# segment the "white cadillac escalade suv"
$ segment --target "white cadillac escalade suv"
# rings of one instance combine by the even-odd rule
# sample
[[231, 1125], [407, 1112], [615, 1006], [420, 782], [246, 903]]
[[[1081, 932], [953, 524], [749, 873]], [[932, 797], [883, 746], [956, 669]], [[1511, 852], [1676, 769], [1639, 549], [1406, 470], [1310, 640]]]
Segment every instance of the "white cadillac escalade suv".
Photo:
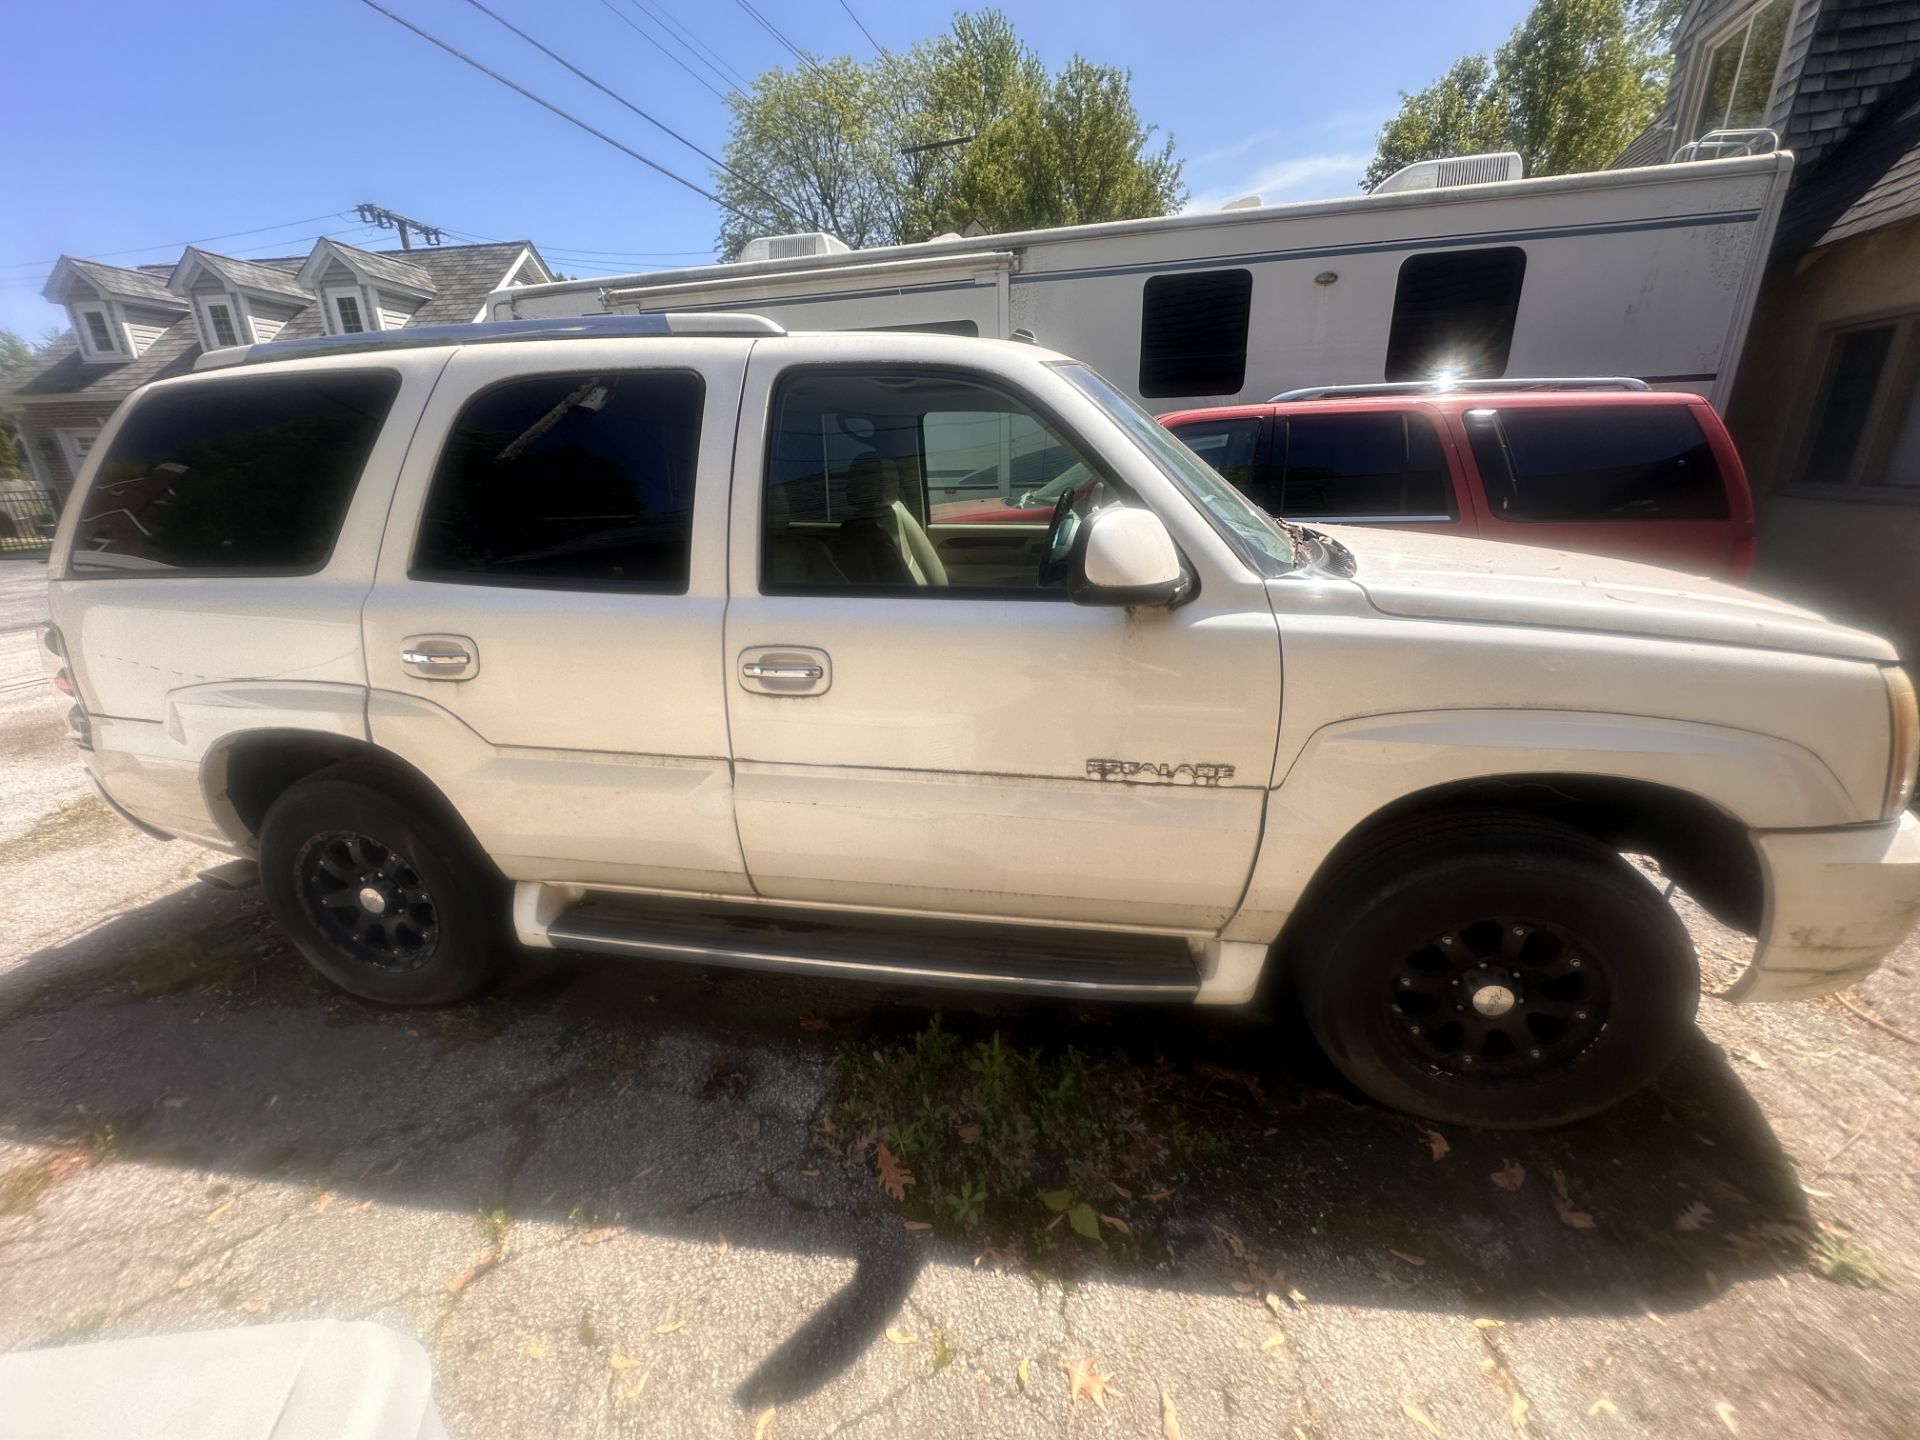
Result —
[[[1689, 1032], [1700, 986], [1687, 935], [1658, 888], [1621, 855], [1648, 855], [1713, 914], [1759, 938], [1739, 998], [1813, 996], [1859, 979], [1920, 914], [1915, 694], [1888, 644], [1756, 594], [1626, 562], [1372, 530], [1313, 532], [1267, 520], [1097, 373], [1032, 345], [893, 333], [790, 335], [757, 316], [673, 315], [447, 327], [226, 349], [135, 395], [99, 438], [63, 517], [52, 561], [49, 662], [100, 790], [132, 823], [255, 862], [269, 907], [310, 961], [347, 990], [381, 1003], [448, 1002], [487, 983], [507, 943], [905, 982], [1159, 1002], [1245, 1003], [1269, 969], [1283, 974], [1335, 1064], [1378, 1100], [1439, 1120], [1510, 1126], [1552, 1124], [1599, 1110], [1650, 1078]], [[1072, 479], [1051, 514], [944, 525], [929, 517], [929, 484], [1006, 466], [1042, 447]]]

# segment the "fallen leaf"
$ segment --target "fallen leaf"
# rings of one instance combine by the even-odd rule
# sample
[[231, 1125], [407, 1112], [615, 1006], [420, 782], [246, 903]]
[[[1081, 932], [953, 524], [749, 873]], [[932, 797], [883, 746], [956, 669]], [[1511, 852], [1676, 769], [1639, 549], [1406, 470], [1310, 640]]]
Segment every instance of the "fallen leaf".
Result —
[[906, 1220], [903, 1227], [910, 1232], [931, 1231], [933, 1227], [930, 1222]]
[[609, 1369], [615, 1372], [622, 1372], [636, 1367], [641, 1362], [630, 1357], [617, 1353], [612, 1353], [609, 1358]]
[[1209, 1226], [1226, 1247], [1235, 1260], [1249, 1264], [1255, 1263], [1255, 1257], [1244, 1241], [1233, 1232], [1213, 1222], [1209, 1222]]
[[955, 1134], [964, 1144], [975, 1144], [981, 1139], [983, 1131], [982, 1126], [979, 1122], [968, 1122], [956, 1127]]
[[1099, 1213], [1097, 1217], [1099, 1222], [1110, 1227], [1123, 1234], [1131, 1234], [1130, 1226], [1124, 1219], [1103, 1213]]
[[1441, 1432], [1428, 1414], [1420, 1407], [1410, 1402], [1405, 1402], [1402, 1406], [1403, 1413], [1429, 1433], [1437, 1437], [1441, 1436]]
[[737, 1132], [740, 1138], [745, 1139], [757, 1138], [761, 1131], [761, 1119], [756, 1116], [742, 1116], [737, 1123]]
[[799, 1026], [805, 1030], [816, 1032], [827, 1030], [831, 1028], [831, 1022], [820, 1016], [802, 1016], [799, 1020]]
[[459, 1294], [473, 1282], [496, 1266], [502, 1257], [502, 1252], [497, 1249], [489, 1252], [467, 1270], [446, 1283], [446, 1291], [450, 1294]]
[[1474, 1318], [1472, 1324], [1477, 1328], [1483, 1330], [1495, 1328], [1504, 1328], [1506, 1322], [1497, 1319], [1487, 1318]]
[[1713, 1214], [1710, 1207], [1703, 1202], [1694, 1202], [1674, 1220], [1674, 1229], [1681, 1231], [1700, 1231]]
[[332, 1191], [323, 1193], [314, 1200], [310, 1208], [315, 1214], [324, 1214], [332, 1205], [335, 1197]]
[[1530, 1406], [1527, 1400], [1520, 1393], [1515, 1393], [1512, 1398], [1509, 1414], [1510, 1421], [1516, 1429], [1522, 1430], [1526, 1428]]
[[270, 1109], [276, 1106], [279, 1101], [280, 1097], [277, 1093], [270, 1096], [266, 1102], [264, 1108]]
[[670, 1334], [679, 1331], [685, 1324], [684, 1319], [677, 1319], [672, 1321], [663, 1323], [655, 1327], [655, 1333], [662, 1335]]
[[973, 1263], [976, 1268], [984, 1261], [990, 1261], [996, 1265], [1018, 1265], [1020, 1257], [1012, 1250], [988, 1244], [975, 1258]]
[[632, 1400], [638, 1397], [646, 1386], [650, 1375], [650, 1369], [643, 1372], [633, 1385], [623, 1393], [623, 1400]]
[[205, 1217], [205, 1223], [211, 1224], [219, 1220], [237, 1202], [237, 1196], [229, 1196], [217, 1207]]
[[798, 1172], [800, 1176], [808, 1178], [817, 1178], [821, 1172], [817, 1169], [803, 1169]]
[[1182, 1440], [1182, 1433], [1174, 1400], [1170, 1393], [1162, 1387], [1160, 1396], [1162, 1412], [1162, 1440]]
[[1285, 1312], [1280, 1295], [1273, 1290], [1269, 1289], [1263, 1295], [1263, 1302], [1276, 1318], [1283, 1317]]
[[770, 1426], [775, 1414], [775, 1408], [770, 1406], [763, 1411], [758, 1418], [753, 1431], [753, 1440], [763, 1440], [769, 1431]]
[[1617, 1415], [1617, 1407], [1611, 1400], [1604, 1397], [1596, 1400], [1587, 1410], [1586, 1414], [1590, 1417], [1594, 1417], [1600, 1414]]
[[897, 1159], [883, 1141], [876, 1145], [875, 1162], [880, 1182], [888, 1194], [896, 1201], [904, 1201], [906, 1189], [915, 1183], [913, 1173]]
[[1080, 1202], [1073, 1205], [1067, 1212], [1067, 1219], [1072, 1229], [1082, 1237], [1091, 1240], [1099, 1240], [1099, 1222], [1091, 1206], [1084, 1202]]
[[1130, 1200], [1134, 1197], [1130, 1191], [1116, 1182], [1109, 1180], [1109, 1189], [1115, 1196], [1124, 1200]]
[[1432, 1160], [1438, 1162], [1450, 1152], [1451, 1146], [1445, 1137], [1435, 1129], [1423, 1129], [1422, 1134], [1430, 1148]]
[[1516, 1191], [1525, 1183], [1526, 1171], [1519, 1162], [1510, 1160], [1500, 1169], [1489, 1176], [1494, 1184], [1509, 1191]]
[[1092, 1357], [1084, 1357], [1068, 1365], [1064, 1364], [1058, 1367], [1068, 1375], [1070, 1390], [1070, 1403], [1077, 1401], [1083, 1393], [1094, 1402], [1097, 1408], [1104, 1409], [1109, 1382], [1114, 1378], [1111, 1374], [1101, 1372]]
[[1168, 1199], [1173, 1193], [1171, 1189], [1164, 1189], [1146, 1194], [1141, 1198], [1146, 1202], [1156, 1204], [1161, 1203]]
[[1390, 1248], [1389, 1254], [1413, 1266], [1423, 1266], [1428, 1262], [1422, 1257]]
[[249, 1299], [242, 1302], [239, 1307], [243, 1312], [251, 1314], [258, 1314], [265, 1310], [266, 1306], [262, 1300], [256, 1299]]
[[903, 1346], [918, 1344], [918, 1336], [903, 1331], [895, 1327], [889, 1327], [885, 1333], [885, 1338], [892, 1344]]
[[1064, 1213], [1073, 1203], [1072, 1190], [1060, 1189], [1040, 1193], [1039, 1197], [1044, 1205], [1051, 1211], [1058, 1213]]
[[1236, 1280], [1229, 1282], [1231, 1287], [1237, 1294], [1246, 1295], [1253, 1294], [1257, 1287], [1250, 1282], [1242, 1280]]
[[536, 1361], [543, 1360], [549, 1353], [549, 1344], [544, 1338], [536, 1337], [526, 1341], [524, 1349], [528, 1357]]
[[602, 1243], [615, 1237], [620, 1233], [618, 1227], [609, 1226], [596, 1228], [581, 1233], [577, 1238], [576, 1243], [583, 1245], [591, 1245]]
[[1023, 1393], [1028, 1391], [1030, 1383], [1030, 1363], [1028, 1357], [1022, 1356], [1016, 1368], [1016, 1377], [1019, 1387]]
[[1263, 1353], [1284, 1346], [1288, 1343], [1288, 1337], [1284, 1331], [1275, 1331], [1262, 1341], [1259, 1348]]
[[1308, 1303], [1305, 1296], [1296, 1288], [1289, 1288], [1286, 1292], [1287, 1298], [1294, 1304], [1302, 1308], [1306, 1307]]
[[1739, 1434], [1739, 1428], [1734, 1418], [1735, 1414], [1735, 1407], [1727, 1402], [1721, 1401], [1716, 1403], [1714, 1409], [1717, 1416], [1730, 1432], [1735, 1435]]
[[728, 1238], [724, 1232], [719, 1232], [716, 1249], [718, 1254], [724, 1255], [728, 1253], [730, 1248]]
[[1572, 1204], [1565, 1175], [1556, 1169], [1550, 1172], [1553, 1186], [1555, 1211], [1562, 1223], [1571, 1228], [1586, 1230], [1595, 1228], [1595, 1220], [1591, 1215], [1575, 1208]]

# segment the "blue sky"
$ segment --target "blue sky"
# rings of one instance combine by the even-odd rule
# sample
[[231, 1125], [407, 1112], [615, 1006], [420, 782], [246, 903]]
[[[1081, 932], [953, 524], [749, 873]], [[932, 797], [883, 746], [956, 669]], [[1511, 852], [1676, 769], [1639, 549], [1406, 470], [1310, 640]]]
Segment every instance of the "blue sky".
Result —
[[[0, 324], [35, 338], [65, 317], [38, 297], [51, 258], [63, 252], [126, 264], [173, 259], [188, 240], [231, 255], [299, 255], [320, 232], [384, 249], [395, 237], [361, 229], [351, 209], [366, 200], [447, 228], [451, 238], [533, 238], [553, 265], [573, 274], [616, 273], [706, 260], [717, 228], [713, 206], [438, 50], [356, 0], [194, 0], [179, 6], [104, 0], [85, 7], [15, 6], [7, 30], [8, 111], [15, 119], [0, 226]], [[1253, 192], [1269, 200], [1350, 193], [1399, 91], [1422, 87], [1463, 51], [1494, 47], [1524, 15], [1527, 0], [1375, 0], [1152, 4], [1139, 0], [1041, 4], [1011, 0], [1002, 7], [1052, 67], [1075, 53], [1130, 69], [1141, 115], [1174, 134], [1197, 209]], [[632, 26], [666, 35], [632, 0], [488, 0], [490, 7], [716, 155], [726, 140], [728, 111], [715, 94], [648, 44]], [[382, 0], [392, 9], [707, 189], [706, 164], [459, 0]], [[679, 26], [746, 78], [791, 58], [737, 0], [636, 0]], [[840, 0], [755, 0], [754, 7], [795, 44], [819, 54], [872, 52]], [[899, 48], [945, 28], [956, 8], [949, 0], [847, 0], [880, 44]]]

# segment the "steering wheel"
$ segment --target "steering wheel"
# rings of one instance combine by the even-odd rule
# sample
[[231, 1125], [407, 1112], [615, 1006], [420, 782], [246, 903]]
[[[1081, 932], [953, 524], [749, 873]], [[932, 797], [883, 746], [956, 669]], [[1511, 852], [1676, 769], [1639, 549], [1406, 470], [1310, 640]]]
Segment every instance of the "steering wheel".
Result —
[[1039, 580], [1042, 585], [1057, 583], [1067, 576], [1074, 543], [1082, 523], [1075, 509], [1076, 495], [1070, 488], [1056, 503], [1051, 516], [1041, 563]]

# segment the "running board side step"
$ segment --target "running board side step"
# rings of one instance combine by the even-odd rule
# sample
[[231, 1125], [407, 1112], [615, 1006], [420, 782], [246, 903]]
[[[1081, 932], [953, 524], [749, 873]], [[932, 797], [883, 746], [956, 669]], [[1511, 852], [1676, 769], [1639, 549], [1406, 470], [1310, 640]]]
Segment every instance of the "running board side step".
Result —
[[1091, 999], [1192, 1002], [1202, 987], [1191, 946], [1178, 936], [1083, 931], [1000, 923], [937, 920], [590, 893], [545, 918], [545, 939], [555, 948], [731, 968], [798, 973], [893, 984], [1078, 996]]

